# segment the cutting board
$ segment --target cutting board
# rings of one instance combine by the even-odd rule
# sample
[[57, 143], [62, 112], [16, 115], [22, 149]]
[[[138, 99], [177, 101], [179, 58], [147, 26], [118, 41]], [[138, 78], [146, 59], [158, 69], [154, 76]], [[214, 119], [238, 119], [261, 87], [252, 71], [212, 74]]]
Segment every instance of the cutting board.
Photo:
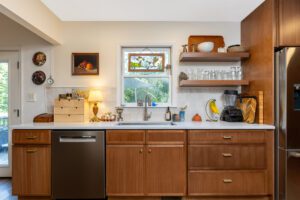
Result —
[[213, 52], [217, 52], [219, 47], [220, 48], [226, 47], [225, 46], [224, 40], [223, 36], [209, 35], [190, 35], [188, 39], [188, 48], [189, 52], [192, 52], [192, 45], [195, 44], [199, 44], [203, 42], [214, 42], [214, 47]]

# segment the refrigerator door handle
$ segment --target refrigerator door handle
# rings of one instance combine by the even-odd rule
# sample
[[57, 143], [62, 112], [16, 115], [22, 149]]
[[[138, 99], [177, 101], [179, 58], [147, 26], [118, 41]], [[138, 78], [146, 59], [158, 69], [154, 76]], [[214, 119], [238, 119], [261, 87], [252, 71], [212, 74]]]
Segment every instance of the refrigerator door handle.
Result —
[[300, 158], [300, 152], [290, 152], [288, 153], [289, 157], [298, 158]]

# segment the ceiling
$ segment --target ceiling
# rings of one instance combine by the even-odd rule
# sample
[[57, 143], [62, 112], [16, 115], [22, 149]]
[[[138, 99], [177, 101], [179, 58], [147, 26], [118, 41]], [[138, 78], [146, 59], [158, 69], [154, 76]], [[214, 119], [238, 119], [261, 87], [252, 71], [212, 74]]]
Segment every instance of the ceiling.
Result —
[[41, 0], [54, 14], [64, 21], [164, 21], [185, 22], [189, 21], [194, 22], [206, 21], [210, 22], [215, 21], [220, 21], [239, 22], [245, 18], [250, 13], [261, 4], [265, 0]]

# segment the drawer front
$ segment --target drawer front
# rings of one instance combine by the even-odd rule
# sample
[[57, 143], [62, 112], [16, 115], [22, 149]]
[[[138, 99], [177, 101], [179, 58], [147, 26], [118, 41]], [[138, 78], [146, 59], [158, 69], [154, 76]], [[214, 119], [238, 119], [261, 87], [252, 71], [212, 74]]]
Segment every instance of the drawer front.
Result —
[[184, 130], [148, 130], [146, 133], [146, 143], [149, 144], [185, 144], [186, 138], [186, 131]]
[[188, 165], [189, 169], [266, 169], [266, 161], [265, 163], [266, 158], [265, 145], [259, 145], [261, 144], [257, 145], [189, 145], [188, 150]]
[[267, 177], [265, 171], [190, 171], [188, 177], [188, 193], [190, 196], [213, 195], [235, 195], [235, 196], [239, 195], [243, 196], [252, 195], [266, 195], [267, 191]]
[[145, 144], [145, 131], [143, 130], [108, 130], [106, 133], [106, 143], [109, 144], [125, 144], [123, 145], [130, 144]]
[[54, 122], [84, 122], [85, 120], [85, 119], [84, 115], [75, 115], [67, 114], [63, 114], [61, 115], [54, 115]]
[[51, 144], [51, 131], [49, 130], [13, 130], [12, 135], [12, 143], [15, 144]]
[[56, 99], [55, 102], [54, 106], [57, 107], [84, 107], [85, 101], [84, 99], [76, 99], [72, 100], [71, 98], [71, 100], [63, 99], [60, 100]]
[[60, 114], [68, 114], [66, 115], [71, 114], [84, 115], [84, 107], [54, 107], [54, 113], [55, 115]]
[[212, 131], [206, 130], [190, 130], [188, 134], [188, 140], [189, 144], [235, 144], [239, 143], [243, 144], [252, 143], [264, 143], [265, 141], [265, 132], [263, 131], [252, 131], [244, 130], [246, 131], [238, 130], [237, 131], [231, 130]]

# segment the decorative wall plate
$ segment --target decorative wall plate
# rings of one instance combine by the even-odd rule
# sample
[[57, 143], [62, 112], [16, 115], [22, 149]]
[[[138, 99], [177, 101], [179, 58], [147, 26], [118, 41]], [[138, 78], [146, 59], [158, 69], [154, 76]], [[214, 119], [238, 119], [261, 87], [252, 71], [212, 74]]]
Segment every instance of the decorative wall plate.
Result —
[[46, 57], [45, 53], [41, 52], [36, 52], [33, 57], [32, 59], [33, 63], [37, 66], [41, 66], [45, 64], [44, 63], [46, 62]]
[[34, 84], [39, 85], [43, 84], [45, 82], [46, 78], [46, 76], [44, 72], [42, 71], [37, 71], [33, 73], [32, 76], [32, 80]]

